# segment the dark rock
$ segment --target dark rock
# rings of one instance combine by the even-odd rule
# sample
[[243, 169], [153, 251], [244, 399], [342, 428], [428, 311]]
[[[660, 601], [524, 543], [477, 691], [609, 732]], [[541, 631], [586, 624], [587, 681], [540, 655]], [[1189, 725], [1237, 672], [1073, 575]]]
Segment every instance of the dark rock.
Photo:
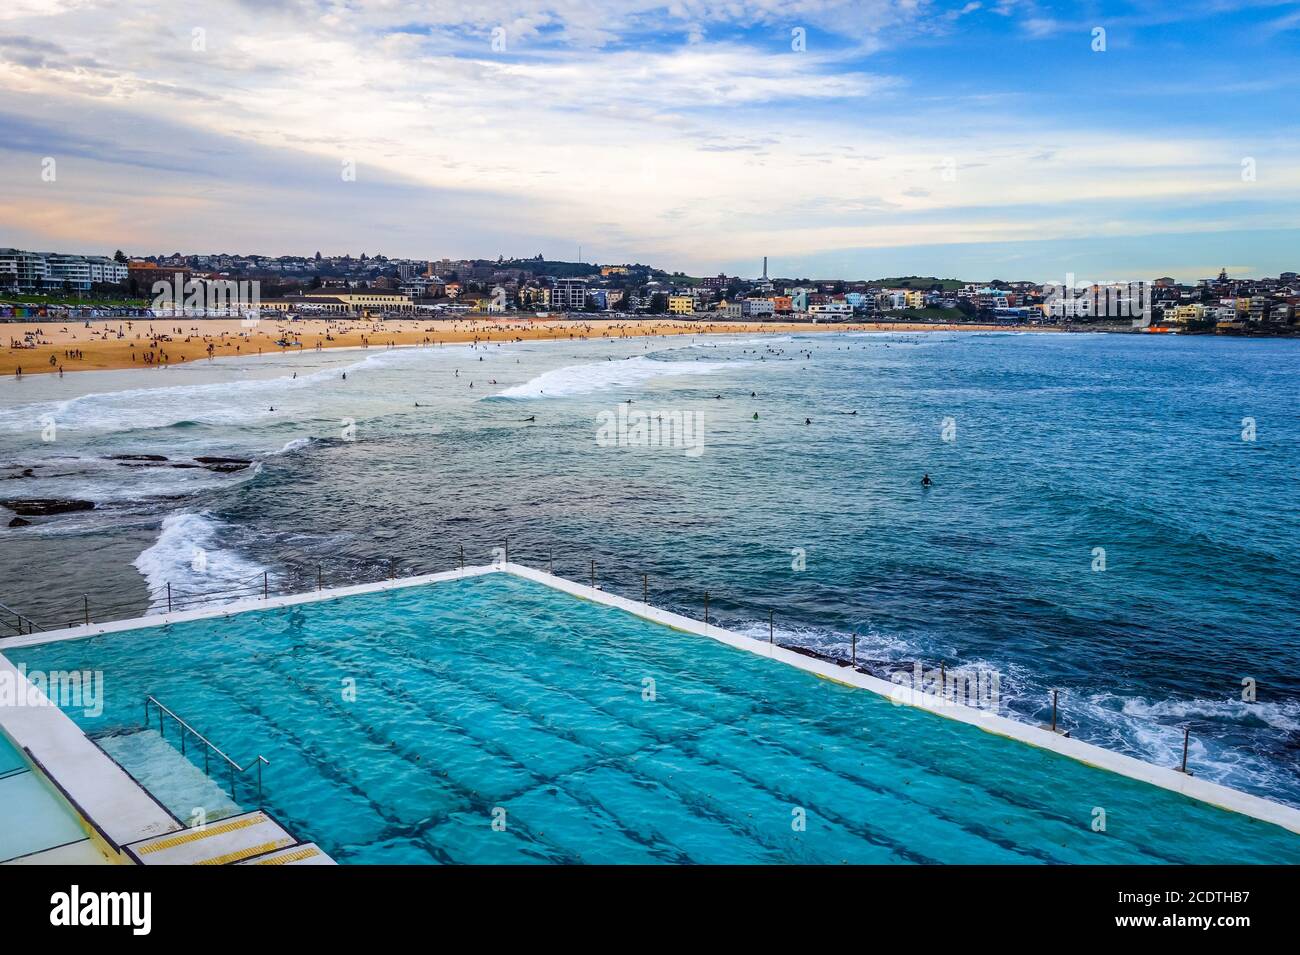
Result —
[[14, 500], [0, 501], [0, 505], [20, 515], [31, 516], [40, 516], [71, 512], [91, 510], [95, 508], [94, 502], [74, 499], [32, 499]]
[[8, 524], [9, 527], [17, 527], [28, 526], [32, 523], [21, 517], [14, 517]]
[[226, 457], [202, 456], [193, 458], [197, 463], [208, 465], [218, 465], [239, 464], [247, 466], [254, 462], [250, 459], [246, 459]]
[[210, 471], [218, 473], [231, 473], [241, 471], [246, 469], [251, 465], [247, 463], [221, 463], [217, 464], [210, 464], [203, 466]]
[[21, 479], [34, 477], [34, 473], [32, 468], [24, 468], [20, 474], [10, 475], [9, 474], [8, 479]]
[[106, 456], [109, 460], [124, 461], [155, 462], [163, 462], [168, 460], [166, 456], [151, 454], [118, 454]]

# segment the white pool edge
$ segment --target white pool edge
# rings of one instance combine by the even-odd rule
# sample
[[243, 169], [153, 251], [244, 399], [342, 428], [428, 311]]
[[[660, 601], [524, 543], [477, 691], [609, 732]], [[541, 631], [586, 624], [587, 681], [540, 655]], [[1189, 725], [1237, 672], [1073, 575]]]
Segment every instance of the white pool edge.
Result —
[[[766, 642], [513, 562], [473, 567], [287, 596], [246, 599], [216, 607], [78, 626], [7, 639], [0, 646], [0, 666], [13, 667], [4, 656], [5, 650], [193, 621], [420, 586], [502, 572], [512, 574], [589, 601], [615, 608], [655, 623], [714, 640], [740, 650], [773, 659], [831, 681], [872, 692], [898, 705], [911, 706], [1078, 761], [1300, 834], [1300, 810], [1165, 767], [1158, 766], [998, 714], [957, 703]], [[0, 725], [7, 728], [6, 708], [0, 708]], [[57, 760], [46, 768], [57, 778], [59, 769]], [[76, 729], [76, 723], [54, 708], [67, 724]]]

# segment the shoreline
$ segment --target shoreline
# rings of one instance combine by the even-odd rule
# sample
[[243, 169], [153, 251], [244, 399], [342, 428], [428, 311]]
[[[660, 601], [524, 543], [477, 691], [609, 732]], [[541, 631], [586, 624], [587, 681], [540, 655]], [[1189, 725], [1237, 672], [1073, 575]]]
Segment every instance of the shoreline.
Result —
[[629, 319], [387, 319], [262, 319], [252, 326], [239, 319], [107, 319], [79, 322], [50, 320], [5, 322], [0, 377], [65, 373], [78, 371], [159, 368], [213, 359], [349, 348], [359, 349], [482, 342], [542, 340], [605, 340], [683, 335], [784, 334], [803, 332], [933, 332], [938, 331], [1068, 333], [1065, 327], [975, 324], [880, 322], [832, 323], [688, 321], [666, 317]]

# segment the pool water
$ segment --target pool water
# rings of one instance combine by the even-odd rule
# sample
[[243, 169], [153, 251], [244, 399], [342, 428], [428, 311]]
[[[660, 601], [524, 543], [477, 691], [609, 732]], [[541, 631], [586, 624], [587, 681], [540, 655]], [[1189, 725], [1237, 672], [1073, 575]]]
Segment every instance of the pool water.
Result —
[[75, 814], [35, 772], [4, 734], [0, 732], [0, 864], [54, 848], [87, 841], [87, 836]]
[[[242, 763], [266, 755], [264, 806], [302, 840], [313, 840], [342, 863], [1271, 863], [1300, 861], [1300, 838], [1283, 829], [817, 677], [787, 665], [658, 625], [509, 574], [489, 575], [16, 650], [6, 655], [32, 669], [102, 669], [106, 704], [98, 717], [68, 712], [88, 733], [120, 732], [142, 725], [144, 695], [153, 694]], [[251, 780], [240, 784], [236, 800], [250, 809], [256, 802]], [[1105, 831], [1093, 829], [1104, 810]]]

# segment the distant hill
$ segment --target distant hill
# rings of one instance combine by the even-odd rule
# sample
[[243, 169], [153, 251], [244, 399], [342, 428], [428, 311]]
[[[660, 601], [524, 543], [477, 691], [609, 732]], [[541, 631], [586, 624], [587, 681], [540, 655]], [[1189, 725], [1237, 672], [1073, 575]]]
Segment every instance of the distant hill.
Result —
[[961, 288], [969, 283], [965, 280], [951, 279], [940, 279], [936, 277], [904, 276], [871, 280], [867, 283], [872, 286], [895, 288], [908, 288], [922, 290], [928, 290], [937, 285], [944, 291], [953, 291]]

